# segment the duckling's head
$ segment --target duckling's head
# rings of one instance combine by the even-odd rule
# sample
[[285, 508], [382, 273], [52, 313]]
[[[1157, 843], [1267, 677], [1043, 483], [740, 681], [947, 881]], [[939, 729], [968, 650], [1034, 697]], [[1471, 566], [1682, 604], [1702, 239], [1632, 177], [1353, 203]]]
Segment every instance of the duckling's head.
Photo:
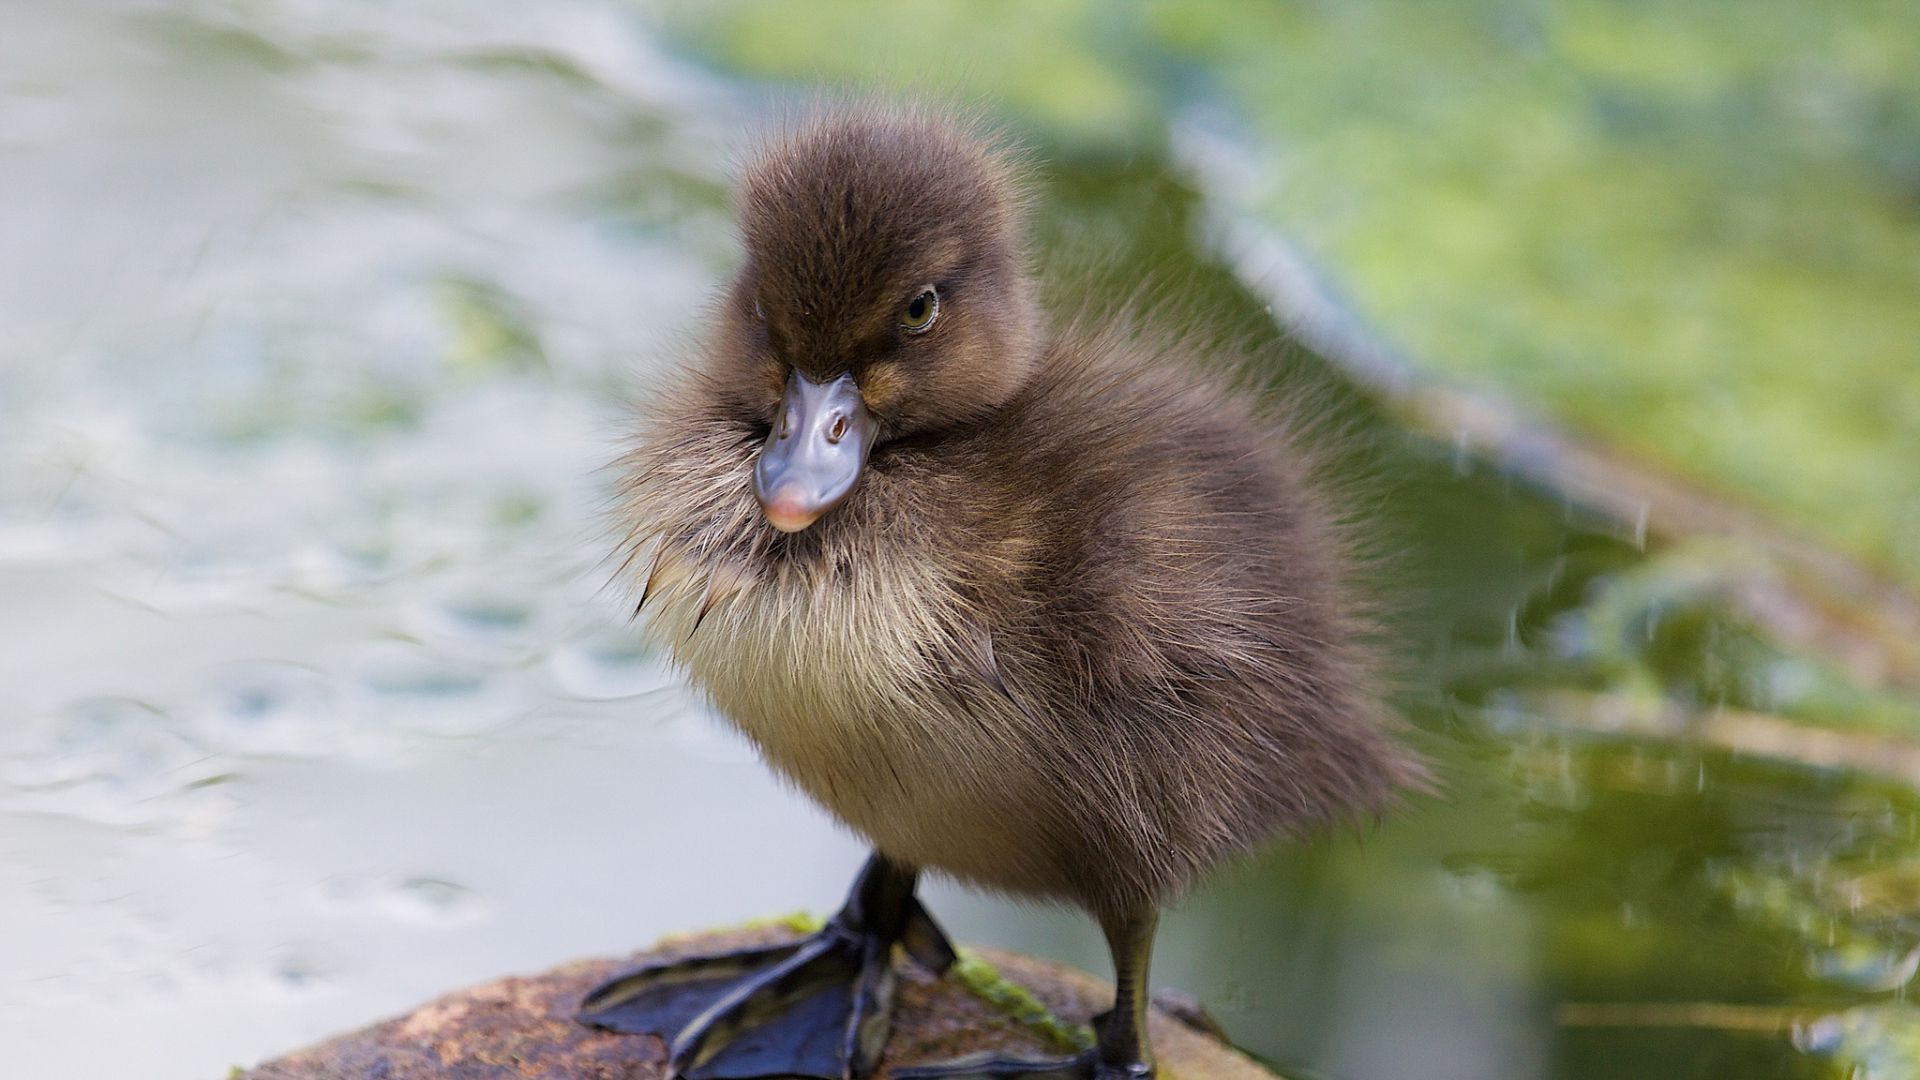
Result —
[[745, 246], [744, 264], [722, 304], [719, 359], [730, 408], [770, 432], [756, 464], [754, 486], [771, 525], [787, 533], [805, 529], [851, 494], [875, 444], [974, 423], [1012, 399], [1030, 377], [1042, 341], [1037, 310], [1023, 265], [1020, 188], [1010, 155], [969, 128], [906, 111], [858, 110], [828, 114], [771, 143], [744, 173], [736, 198]]

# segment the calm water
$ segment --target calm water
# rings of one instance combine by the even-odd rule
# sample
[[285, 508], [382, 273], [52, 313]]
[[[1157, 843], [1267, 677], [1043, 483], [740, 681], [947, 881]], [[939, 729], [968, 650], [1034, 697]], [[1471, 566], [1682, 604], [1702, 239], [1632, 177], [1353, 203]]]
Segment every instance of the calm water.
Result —
[[[0, 1039], [10, 1076], [205, 1078], [481, 978], [630, 948], [668, 931], [835, 903], [861, 849], [768, 775], [632, 637], [605, 585], [600, 515], [625, 401], [664, 365], [733, 257], [724, 203], [725, 161], [777, 93], [705, 69], [632, 8], [600, 3], [408, 5], [271, 0], [253, 3], [47, 5], [10, 14], [0, 45], [0, 974]], [[1768, 649], [1723, 612], [1689, 552], [1645, 552], [1621, 529], [1396, 432], [1334, 383], [1398, 562], [1407, 708], [1452, 790], [1379, 829], [1234, 869], [1166, 922], [1155, 980], [1197, 993], [1245, 1046], [1297, 1074], [1352, 1078], [1904, 1076], [1920, 1036], [1903, 990], [1920, 964], [1920, 799], [1901, 782], [1719, 751], [1680, 737], [1695, 705], [1818, 715], [1821, 673]], [[1149, 267], [1226, 327], [1273, 335], [1267, 314], [1202, 245], [1209, 200], [1161, 160], [1080, 150], [1057, 159], [1044, 226], [1056, 267], [1107, 261], [1066, 290], [1097, 290]], [[1102, 968], [1098, 934], [1076, 916], [1008, 907], [936, 885], [930, 900], [957, 934]], [[1275, 370], [1299, 381], [1331, 380], [1314, 356], [1284, 350]]]

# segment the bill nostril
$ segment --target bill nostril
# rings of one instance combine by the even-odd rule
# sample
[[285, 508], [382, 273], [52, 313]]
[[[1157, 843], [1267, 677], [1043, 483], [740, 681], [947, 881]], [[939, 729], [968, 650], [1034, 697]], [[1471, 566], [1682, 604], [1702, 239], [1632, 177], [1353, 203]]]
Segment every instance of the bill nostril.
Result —
[[849, 425], [848, 418], [843, 414], [835, 418], [826, 436], [828, 441], [833, 444], [839, 444], [846, 435]]

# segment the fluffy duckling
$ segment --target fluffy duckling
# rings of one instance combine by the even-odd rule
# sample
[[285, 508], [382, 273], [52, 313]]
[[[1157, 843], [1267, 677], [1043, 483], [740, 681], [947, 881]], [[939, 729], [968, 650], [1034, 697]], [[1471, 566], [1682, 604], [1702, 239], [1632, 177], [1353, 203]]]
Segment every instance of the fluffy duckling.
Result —
[[1271, 839], [1377, 810], [1424, 773], [1392, 739], [1347, 581], [1346, 545], [1281, 417], [1263, 416], [1204, 371], [1198, 351], [1124, 324], [1050, 326], [1024, 267], [1021, 187], [1013, 159], [971, 127], [910, 110], [858, 109], [830, 113], [771, 143], [743, 175], [737, 197], [746, 258], [715, 309], [704, 354], [674, 389], [658, 397], [624, 469], [626, 551], [650, 630], [772, 766], [875, 848], [846, 906], [819, 934], [788, 945], [642, 968], [594, 990], [582, 1008], [589, 1024], [666, 1036], [680, 1077], [865, 1077], [876, 1069], [886, 1040], [895, 944], [935, 971], [952, 962], [951, 948], [913, 895], [922, 868], [989, 890], [1081, 906], [1105, 928], [1117, 972], [1114, 1009], [1099, 1019], [1098, 1048], [1068, 1060], [963, 1062], [893, 1070], [893, 1077], [1149, 1077], [1154, 1070], [1145, 1032], [1147, 967], [1158, 909], [1214, 867]]

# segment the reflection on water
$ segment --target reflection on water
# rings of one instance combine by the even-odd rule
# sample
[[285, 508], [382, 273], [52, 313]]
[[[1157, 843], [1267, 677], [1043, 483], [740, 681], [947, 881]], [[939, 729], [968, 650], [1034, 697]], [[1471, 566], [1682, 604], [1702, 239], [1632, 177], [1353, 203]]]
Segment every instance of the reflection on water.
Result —
[[[0, 1040], [17, 1075], [201, 1077], [392, 1011], [455, 984], [633, 946], [669, 931], [836, 901], [859, 847], [778, 786], [635, 640], [607, 591], [599, 517], [629, 381], [664, 363], [730, 256], [722, 198], [725, 154], [746, 110], [734, 85], [665, 53], [642, 15], [598, 3], [386, 6], [288, 2], [36, 11], [0, 48], [0, 287], [6, 294], [0, 409]], [[1900, 1076], [1920, 1031], [1902, 993], [1920, 964], [1920, 802], [1894, 781], [1730, 752], [1759, 725], [1851, 708], [1831, 675], [1774, 649], [1730, 618], [1686, 551], [1644, 552], [1631, 535], [1401, 436], [1337, 386], [1328, 400], [1352, 414], [1397, 547], [1408, 707], [1451, 790], [1382, 827], [1238, 867], [1167, 920], [1157, 980], [1196, 992], [1245, 1046], [1303, 1074], [1364, 1077]], [[1263, 307], [1196, 246], [1201, 198], [1152, 161], [1063, 157], [1045, 223], [1051, 251], [1090, 235], [1128, 246], [1113, 273], [1149, 266], [1183, 282], [1225, 326], [1272, 335]], [[1100, 967], [1105, 956], [1086, 921], [935, 887], [933, 901], [958, 933]], [[1331, 378], [1296, 350], [1297, 378]]]

